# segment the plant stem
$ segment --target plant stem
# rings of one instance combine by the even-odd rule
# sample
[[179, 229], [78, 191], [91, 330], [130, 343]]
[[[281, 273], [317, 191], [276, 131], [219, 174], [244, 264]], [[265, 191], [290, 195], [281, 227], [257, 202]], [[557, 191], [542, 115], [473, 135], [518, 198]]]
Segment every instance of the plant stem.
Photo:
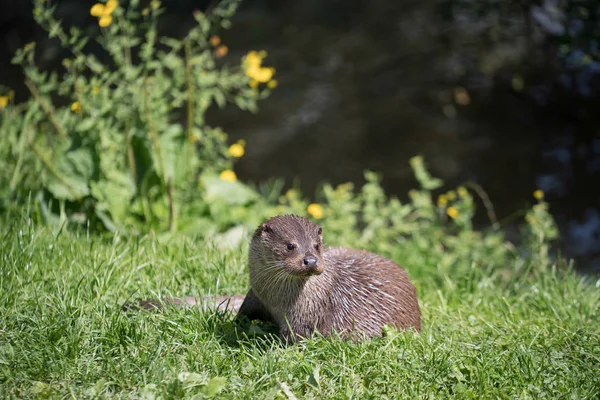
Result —
[[42, 108], [47, 117], [56, 130], [60, 136], [67, 138], [68, 134], [59, 122], [54, 118], [55, 110], [42, 99], [39, 92], [34, 84], [31, 80], [27, 79], [25, 83], [30, 91]]
[[135, 161], [135, 156], [132, 145], [132, 135], [131, 131], [132, 131], [130, 126], [129, 121], [125, 120], [125, 129], [127, 133], [127, 155], [128, 163], [133, 182], [137, 189], [137, 173]]
[[494, 228], [497, 229], [499, 225], [494, 209], [493, 205], [489, 197], [483, 188], [478, 184], [474, 182], [466, 182], [465, 186], [472, 188], [478, 195], [481, 199], [487, 212], [489, 218]]
[[192, 142], [193, 136], [194, 114], [193, 112], [194, 104], [194, 88], [192, 72], [191, 57], [191, 46], [189, 40], [185, 40], [184, 49], [185, 47], [185, 67], [186, 71], [187, 91], [187, 130], [188, 140]]
[[50, 160], [46, 158], [38, 147], [33, 142], [29, 142], [29, 145], [45, 167], [55, 178], [59, 180], [61, 184], [65, 186], [69, 192], [69, 193], [73, 198], [77, 199], [78, 197], [75, 192], [71, 185], [69, 184], [67, 179], [57, 170]]
[[152, 143], [152, 147], [154, 148], [158, 162], [159, 171], [159, 175], [163, 182], [166, 183], [166, 179], [161, 150], [157, 134], [154, 128], [153, 120], [150, 112], [148, 100], [149, 96], [149, 91], [147, 83], [148, 79], [147, 76], [144, 81], [144, 111], [147, 121], [149, 135]]
[[26, 144], [29, 136], [33, 133], [33, 130], [28, 124], [31, 113], [32, 108], [30, 108], [26, 115], [24, 119], [24, 125], [20, 135], [19, 146], [19, 151], [17, 160], [13, 174], [9, 186], [11, 193], [15, 190], [18, 180], [20, 176], [20, 171], [22, 166], [25, 153]]
[[175, 213], [174, 206], [175, 208], [174, 199], [172, 181], [171, 177], [169, 177], [166, 184], [167, 193], [169, 205], [169, 230], [170, 232], [174, 232], [176, 228]]

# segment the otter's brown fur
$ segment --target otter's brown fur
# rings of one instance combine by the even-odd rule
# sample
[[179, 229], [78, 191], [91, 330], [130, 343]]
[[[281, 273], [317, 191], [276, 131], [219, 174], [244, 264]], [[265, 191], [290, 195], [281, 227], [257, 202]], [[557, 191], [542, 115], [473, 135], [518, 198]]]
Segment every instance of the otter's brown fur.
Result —
[[250, 290], [238, 313], [250, 318], [271, 320], [278, 325], [282, 339], [293, 341], [308, 337], [316, 331], [324, 335], [329, 335], [335, 331], [343, 337], [371, 337], [381, 335], [383, 326], [389, 324], [401, 329], [413, 328], [420, 332], [420, 312], [415, 289], [404, 270], [388, 259], [365, 251], [342, 248], [323, 249], [321, 227], [301, 217], [286, 215], [272, 218], [261, 225], [254, 234], [250, 246], [249, 256]]
[[145, 301], [138, 304], [143, 308], [160, 308], [162, 303], [239, 311], [238, 316], [275, 323], [278, 327], [283, 341], [292, 342], [309, 337], [316, 331], [326, 336], [337, 333], [344, 338], [359, 339], [365, 337], [381, 336], [383, 325], [392, 325], [399, 329], [421, 329], [421, 316], [415, 289], [404, 270], [393, 262], [383, 257], [366, 251], [343, 248], [323, 249], [322, 228], [304, 218], [290, 215], [275, 216], [259, 226], [253, 235], [250, 246], [248, 263], [251, 288], [246, 296], [199, 298], [190, 297]]

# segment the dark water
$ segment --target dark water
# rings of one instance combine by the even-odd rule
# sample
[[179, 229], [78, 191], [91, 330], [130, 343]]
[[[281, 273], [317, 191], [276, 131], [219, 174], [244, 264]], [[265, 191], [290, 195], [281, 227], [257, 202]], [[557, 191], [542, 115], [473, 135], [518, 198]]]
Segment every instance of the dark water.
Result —
[[[562, 234], [561, 249], [578, 260], [581, 269], [600, 271], [600, 93], [594, 61], [583, 68], [568, 68], [557, 55], [559, 43], [551, 31], [560, 28], [543, 19], [548, 10], [532, 5], [513, 8], [509, 1], [504, 9], [475, 16], [458, 2], [421, 1], [310, 1], [301, 2], [244, 1], [231, 30], [219, 33], [231, 51], [227, 57], [234, 63], [250, 49], [266, 49], [270, 53], [264, 63], [275, 66], [279, 86], [270, 98], [260, 104], [260, 114], [254, 115], [229, 107], [209, 115], [212, 123], [223, 126], [233, 140], [243, 138], [248, 142], [246, 154], [235, 167], [241, 179], [258, 182], [273, 177], [284, 177], [290, 185], [296, 180], [309, 196], [322, 181], [337, 183], [352, 181], [360, 185], [365, 168], [383, 173], [385, 190], [403, 199], [416, 184], [407, 161], [416, 154], [423, 154], [433, 174], [444, 179], [448, 188], [466, 181], [475, 181], [488, 192], [500, 221], [506, 221], [509, 234], [520, 220], [511, 217], [533, 202], [532, 192], [537, 188], [544, 190]], [[11, 17], [2, 17], [3, 54], [39, 35], [28, 24], [24, 5], [10, 4]], [[183, 34], [191, 22], [191, 10], [204, 4], [166, 1], [167, 10], [162, 29], [175, 36]], [[85, 20], [91, 3], [64, 1], [57, 10], [69, 21]], [[7, 58], [0, 54], [0, 76], [3, 83], [17, 87], [21, 75], [6, 65]], [[477, 217], [480, 225], [490, 224], [483, 212]], [[48, 59], [52, 59], [52, 46], [48, 46]]]

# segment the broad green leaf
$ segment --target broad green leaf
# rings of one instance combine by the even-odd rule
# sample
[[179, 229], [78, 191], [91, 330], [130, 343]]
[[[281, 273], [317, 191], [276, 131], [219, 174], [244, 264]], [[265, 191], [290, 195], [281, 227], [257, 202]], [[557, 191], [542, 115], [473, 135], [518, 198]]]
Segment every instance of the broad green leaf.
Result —
[[218, 201], [228, 204], [235, 205], [243, 205], [255, 200], [259, 197], [255, 191], [239, 182], [228, 182], [214, 176], [202, 177], [202, 182], [206, 190], [206, 201], [210, 203]]

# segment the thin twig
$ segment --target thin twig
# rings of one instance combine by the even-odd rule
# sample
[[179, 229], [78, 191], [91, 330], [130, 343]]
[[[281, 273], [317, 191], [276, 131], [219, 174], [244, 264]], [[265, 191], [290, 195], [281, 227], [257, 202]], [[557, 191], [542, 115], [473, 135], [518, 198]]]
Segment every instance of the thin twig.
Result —
[[492, 225], [495, 229], [499, 228], [499, 224], [495, 213], [493, 205], [489, 197], [485, 191], [480, 185], [476, 183], [471, 181], [466, 183], [465, 186], [469, 187], [474, 190], [481, 199], [487, 212], [488, 217], [491, 221]]
[[169, 231], [174, 233], [176, 225], [175, 220], [174, 199], [172, 183], [172, 181], [171, 177], [169, 177], [166, 184], [167, 193], [169, 204]]
[[34, 97], [35, 97], [37, 102], [39, 103], [47, 117], [55, 128], [58, 133], [63, 137], [68, 137], [67, 133], [60, 123], [58, 122], [54, 116], [55, 111], [52, 106], [47, 104], [41, 97], [39, 92], [36, 87], [32, 81], [28, 79], [25, 83]]

